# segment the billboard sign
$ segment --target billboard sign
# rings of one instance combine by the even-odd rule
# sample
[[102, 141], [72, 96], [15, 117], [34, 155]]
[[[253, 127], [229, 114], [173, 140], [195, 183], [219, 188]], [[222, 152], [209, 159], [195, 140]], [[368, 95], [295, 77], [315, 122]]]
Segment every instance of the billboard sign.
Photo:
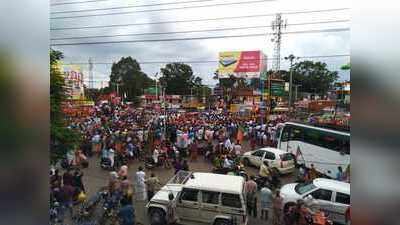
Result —
[[271, 80], [271, 95], [274, 96], [284, 96], [285, 84], [284, 82], [273, 80]]
[[228, 52], [223, 52], [219, 53], [219, 57], [218, 78], [228, 78], [232, 76], [239, 78], [259, 78], [262, 73], [266, 70], [266, 56], [260, 51], [232, 51]]
[[84, 91], [83, 74], [79, 65], [62, 65], [62, 70], [64, 74], [64, 76], [67, 94], [70, 98], [74, 100], [78, 100], [84, 98]]

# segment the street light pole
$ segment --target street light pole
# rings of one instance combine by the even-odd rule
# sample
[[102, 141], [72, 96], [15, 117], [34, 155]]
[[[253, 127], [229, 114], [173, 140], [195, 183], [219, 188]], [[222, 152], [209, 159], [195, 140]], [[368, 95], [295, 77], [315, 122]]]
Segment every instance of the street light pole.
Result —
[[291, 54], [287, 57], [285, 57], [285, 60], [290, 60], [290, 72], [289, 89], [289, 103], [288, 101], [289, 110], [292, 106], [292, 94], [293, 78], [293, 60], [297, 58], [292, 54]]

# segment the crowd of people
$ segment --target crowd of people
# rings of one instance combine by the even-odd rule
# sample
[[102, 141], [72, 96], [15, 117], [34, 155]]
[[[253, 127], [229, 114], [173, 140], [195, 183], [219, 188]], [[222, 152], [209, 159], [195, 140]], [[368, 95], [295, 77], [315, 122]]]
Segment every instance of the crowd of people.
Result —
[[[117, 196], [120, 202], [120, 207], [118, 215], [124, 225], [134, 225], [134, 212], [132, 201], [133, 195], [136, 200], [145, 202], [151, 199], [161, 184], [157, 176], [153, 173], [147, 176], [144, 168], [140, 166], [131, 181], [128, 172], [128, 167], [135, 161], [144, 161], [156, 166], [174, 170], [175, 174], [181, 170], [189, 171], [191, 162], [201, 159], [212, 164], [215, 170], [220, 170], [226, 173], [239, 172], [243, 165], [238, 156], [242, 155], [245, 149], [243, 145], [245, 141], [253, 149], [266, 146], [276, 146], [277, 141], [276, 134], [278, 124], [286, 121], [287, 117], [279, 117], [275, 120], [268, 123], [262, 123], [253, 118], [244, 118], [232, 113], [203, 112], [185, 113], [170, 112], [163, 116], [151, 111], [141, 110], [136, 109], [130, 105], [115, 105], [106, 103], [95, 105], [91, 116], [70, 119], [69, 129], [74, 129], [81, 133], [83, 141], [79, 147], [69, 152], [63, 161], [66, 171], [61, 177], [58, 168], [51, 172], [50, 181], [51, 202], [59, 204], [63, 216], [67, 211], [72, 215], [72, 209], [74, 204], [84, 201], [86, 192], [82, 181], [83, 173], [78, 169], [88, 167], [88, 157], [98, 157], [101, 165], [108, 162], [110, 173], [107, 189], [108, 196]], [[272, 190], [265, 186], [261, 187], [260, 199], [257, 199], [257, 184], [254, 177], [247, 177], [246, 185], [247, 205], [249, 215], [257, 217], [257, 202], [261, 209], [261, 218], [268, 220], [271, 213], [273, 224], [280, 224], [288, 215], [284, 216], [282, 210], [282, 200], [277, 189]], [[261, 166], [259, 175], [273, 182], [276, 177], [266, 164]], [[314, 176], [313, 171], [302, 168], [299, 176], [303, 179], [310, 179]], [[338, 174], [339, 179], [344, 179], [344, 174]], [[302, 208], [298, 205], [296, 213]], [[286, 223], [289, 224], [303, 224], [301, 223]]]

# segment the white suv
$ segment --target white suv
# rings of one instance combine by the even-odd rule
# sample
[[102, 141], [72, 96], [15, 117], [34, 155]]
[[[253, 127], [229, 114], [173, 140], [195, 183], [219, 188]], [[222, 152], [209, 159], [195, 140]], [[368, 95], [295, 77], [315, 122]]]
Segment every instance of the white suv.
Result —
[[280, 190], [280, 194], [283, 199], [284, 211], [286, 211], [290, 205], [294, 204], [300, 199], [305, 199], [309, 195], [311, 195], [321, 210], [328, 214], [328, 218], [337, 223], [345, 224], [345, 214], [346, 210], [350, 204], [350, 184], [345, 182], [322, 178], [318, 178], [309, 183], [293, 183], [284, 185]]
[[201, 223], [213, 225], [246, 225], [248, 220], [246, 212], [246, 208], [244, 190], [244, 178], [240, 176], [234, 176], [209, 173], [203, 173], [180, 171], [158, 192], [153, 197], [146, 206], [149, 219], [151, 225], [161, 224], [165, 224], [166, 207], [168, 203], [168, 196], [171, 192], [174, 196], [173, 201], [176, 201], [176, 210], [179, 223], [187, 225]]
[[280, 174], [286, 174], [290, 173], [294, 171], [295, 167], [294, 159], [292, 154], [276, 148], [266, 147], [268, 148], [263, 148], [252, 151], [247, 152], [242, 155], [243, 162], [247, 165], [252, 165], [258, 167], [260, 167], [263, 162], [267, 161], [270, 167], [276, 170]]

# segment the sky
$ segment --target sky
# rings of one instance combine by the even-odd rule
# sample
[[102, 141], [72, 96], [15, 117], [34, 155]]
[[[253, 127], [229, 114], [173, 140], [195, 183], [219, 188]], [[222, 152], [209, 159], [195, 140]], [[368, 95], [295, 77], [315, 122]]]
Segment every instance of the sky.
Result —
[[[163, 62], [211, 60], [218, 60], [218, 53], [222, 51], [237, 51], [260, 50], [270, 58], [274, 56], [274, 45], [272, 41], [271, 27], [247, 29], [189, 33], [149, 35], [68, 40], [52, 40], [51, 43], [89, 42], [176, 38], [253, 34], [266, 33], [266, 36], [231, 38], [176, 41], [164, 42], [143, 42], [64, 46], [54, 46], [53, 49], [63, 51], [65, 63], [87, 62], [90, 57], [93, 62], [94, 86], [98, 88], [107, 85], [111, 68], [111, 64], [95, 64], [117, 62], [120, 58], [130, 56], [140, 62], [159, 61]], [[272, 16], [179, 23], [170, 23], [89, 29], [69, 30], [51, 30], [50, 38], [62, 38], [82, 36], [109, 35], [140, 33], [185, 31], [256, 26], [269, 26], [275, 18], [274, 14], [279, 13], [344, 8], [350, 8], [350, 2], [346, 0], [325, 1], [317, 0], [274, 0], [261, 2], [242, 4], [146, 12], [139, 12], [127, 14], [57, 19], [50, 19], [50, 27], [54, 28], [152, 22], [186, 20], [267, 14]], [[299, 57], [350, 54], [350, 32], [346, 31], [336, 32], [283, 34], [281, 46], [281, 58], [292, 54]], [[256, 0], [211, 0], [204, 2], [197, 2], [167, 5], [150, 6], [102, 11], [69, 13], [54, 13], [63, 11], [109, 8], [114, 7], [148, 5], [176, 2], [185, 2], [189, 0], [164, 0], [160, 1], [150, 0], [98, 0], [100, 1], [75, 4], [56, 5], [50, 6], [51, 17], [97, 14], [112, 12], [138, 11], [169, 8], [255, 1]], [[350, 10], [295, 14], [283, 14], [282, 18], [289, 24], [282, 32], [344, 28], [350, 28]], [[214, 71], [218, 68], [217, 62], [197, 64], [191, 64], [195, 75], [201, 77], [204, 83], [212, 87], [218, 82], [212, 79]], [[350, 80], [350, 71], [340, 71], [340, 66], [350, 62], [350, 56], [345, 57], [313, 58], [312, 60], [325, 62], [330, 70], [339, 72], [340, 80]], [[141, 64], [142, 70], [152, 78], [166, 63]], [[300, 25], [290, 25], [290, 24], [329, 21], [334, 20], [349, 20], [345, 22]], [[89, 1], [87, 0], [51, 0], [52, 4]], [[81, 67], [87, 84], [88, 78], [88, 65], [83, 63]], [[281, 60], [281, 69], [288, 69], [289, 61]], [[272, 67], [272, 60], [269, 60], [268, 67]]]

